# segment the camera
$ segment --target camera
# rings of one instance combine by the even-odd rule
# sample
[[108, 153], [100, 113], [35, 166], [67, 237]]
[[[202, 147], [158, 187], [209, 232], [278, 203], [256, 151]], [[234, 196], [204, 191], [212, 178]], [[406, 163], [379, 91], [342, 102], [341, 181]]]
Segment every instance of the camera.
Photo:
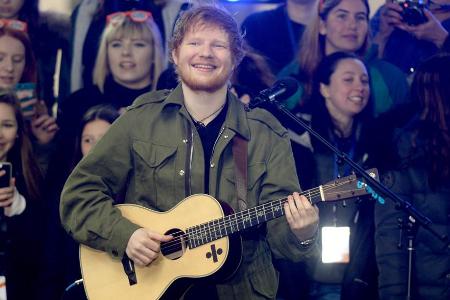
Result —
[[426, 5], [424, 0], [393, 0], [394, 3], [398, 3], [403, 9], [402, 14], [402, 18], [405, 23], [413, 26], [425, 23], [427, 19], [424, 12], [424, 8]]

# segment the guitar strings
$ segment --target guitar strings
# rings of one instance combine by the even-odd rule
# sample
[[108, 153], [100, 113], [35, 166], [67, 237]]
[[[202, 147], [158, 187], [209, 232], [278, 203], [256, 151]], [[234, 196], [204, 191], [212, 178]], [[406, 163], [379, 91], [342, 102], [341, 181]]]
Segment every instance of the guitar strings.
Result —
[[[190, 232], [190, 233], [174, 237], [171, 241], [165, 243], [161, 246], [161, 250], [168, 250], [174, 247], [180, 248], [179, 244], [183, 242], [182, 239], [189, 240], [189, 236], [205, 234], [209, 234], [209, 238], [213, 237], [211, 233], [213, 231], [217, 232], [217, 229], [225, 228], [226, 235], [228, 234], [227, 229], [231, 224], [241, 222], [244, 216], [247, 217], [255, 217], [258, 213], [262, 211], [266, 214], [271, 209], [273, 214], [273, 206], [276, 202], [278, 207], [279, 206], [288, 200], [286, 198], [282, 198], [280, 199], [274, 200], [253, 208], [217, 219], [188, 228], [188, 229], [198, 227], [198, 229]], [[320, 195], [320, 186], [301, 193], [303, 195], [308, 194], [309, 198]], [[324, 192], [348, 183], [351, 181], [336, 184], [322, 185]], [[215, 222], [219, 220], [219, 224], [213, 224], [208, 227], [209, 223]], [[207, 237], [201, 239], [202, 243], [205, 238], [207, 241]], [[210, 241], [218, 239], [215, 233], [216, 238]], [[282, 215], [284, 215], [284, 210], [282, 210]], [[307, 199], [309, 200], [311, 203], [311, 199]], [[269, 210], [267, 206], [270, 206]], [[224, 220], [221, 223], [220, 220]]]
[[[287, 198], [283, 198], [271, 201], [245, 211], [239, 212], [225, 217], [200, 224], [190, 228], [198, 227], [198, 229], [194, 230], [187, 234], [177, 236], [172, 240], [162, 245], [161, 250], [170, 250], [174, 247], [180, 248], [181, 239], [185, 239], [189, 240], [189, 236], [198, 236], [202, 234], [209, 235], [210, 241], [208, 241], [208, 237], [201, 238], [201, 244], [199, 246], [221, 238], [234, 232], [227, 233], [227, 229], [234, 223], [239, 227], [237, 224], [246, 218], [250, 217], [251, 218], [257, 216], [258, 212], [262, 212], [266, 214], [270, 212], [274, 213], [273, 209], [274, 205], [280, 206], [287, 201]], [[314, 191], [321, 189], [319, 187], [303, 192], [302, 195], [309, 191], [309, 195], [316, 196], [320, 194]], [[331, 188], [325, 188], [324, 191], [325, 191], [347, 183], [343, 183], [339, 184], [327, 185]], [[224, 228], [226, 234], [221, 236], [221, 229]], [[219, 238], [217, 236], [217, 229], [219, 229]], [[284, 215], [284, 210], [281, 210], [281, 215]], [[218, 221], [220, 221], [216, 224], [209, 224]], [[215, 237], [214, 239], [212, 233], [214, 233]], [[268, 221], [266, 217], [264, 221]], [[206, 243], [202, 242], [206, 239]], [[221, 223], [220, 220], [224, 220]], [[253, 227], [253, 225], [248, 227]]]
[[[221, 238], [231, 233], [227, 233], [227, 228], [231, 230], [230, 226], [234, 223], [244, 222], [244, 219], [257, 217], [258, 213], [262, 212], [265, 216], [269, 212], [275, 213], [273, 209], [276, 203], [275, 207], [278, 207], [284, 204], [287, 200], [287, 198], [280, 198], [249, 209], [244, 211], [238, 212], [231, 215], [225, 216], [223, 218], [212, 220], [186, 229], [198, 227], [198, 230], [194, 229], [190, 232], [177, 236], [171, 235], [175, 238], [161, 245], [161, 250], [165, 251], [169, 251], [173, 248], [178, 249], [183, 240], [187, 241], [194, 236], [199, 236], [203, 234], [208, 235], [212, 240], [210, 242]], [[301, 193], [301, 195], [307, 196], [310, 203], [312, 203], [311, 198], [320, 195], [320, 187], [316, 187]], [[348, 184], [351, 180], [335, 184], [322, 185], [323, 192], [331, 190], [342, 185]], [[217, 229], [220, 236], [223, 228], [226, 234], [218, 238], [217, 237]], [[208, 236], [203, 238], [196, 238], [203, 242], [204, 239], [208, 240]], [[284, 215], [284, 210], [281, 208], [281, 215]], [[209, 223], [218, 222], [217, 224], [211, 224]], [[212, 239], [214, 232], [215, 239]], [[268, 221], [266, 217], [264, 221]], [[237, 224], [236, 228], [240, 228]], [[206, 244], [204, 242], [200, 245]], [[248, 226], [253, 227], [254, 225]]]

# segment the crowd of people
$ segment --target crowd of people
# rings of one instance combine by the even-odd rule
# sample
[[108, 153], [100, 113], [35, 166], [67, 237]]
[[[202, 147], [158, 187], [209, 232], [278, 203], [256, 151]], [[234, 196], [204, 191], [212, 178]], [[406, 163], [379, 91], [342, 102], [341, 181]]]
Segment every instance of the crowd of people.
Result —
[[[287, 0], [274, 9], [253, 13], [239, 25], [226, 9], [216, 4], [178, 0], [83, 0], [75, 7], [70, 20], [38, 10], [38, 0], [0, 0], [0, 178], [7, 178], [0, 193], [0, 299], [85, 299], [78, 251], [80, 244], [105, 252], [114, 260], [128, 262], [137, 269], [161, 264], [166, 257], [161, 248], [176, 239], [173, 234], [140, 225], [123, 216], [116, 204], [136, 204], [160, 212], [170, 211], [197, 194], [208, 194], [237, 212], [283, 199], [280, 218], [262, 223], [241, 231], [242, 259], [238, 267], [222, 281], [198, 281], [182, 295], [184, 299], [309, 299], [313, 300], [356, 299], [450, 299], [450, 248], [447, 236], [450, 232], [450, 0], [407, 1], [387, 0], [371, 18], [369, 0]], [[265, 104], [260, 108], [249, 109], [257, 93], [287, 76], [296, 79], [300, 85], [296, 93], [281, 101], [283, 106], [306, 123], [340, 151], [365, 168], [378, 168], [380, 181], [429, 218], [435, 234], [420, 225], [390, 198], [377, 202], [369, 196], [315, 204], [299, 193], [351, 174], [353, 170], [326, 146], [279, 111], [275, 105]], [[59, 77], [55, 76], [57, 53], [61, 53]], [[114, 295], [121, 298], [134, 297], [126, 289]], [[200, 207], [185, 214], [202, 214]]]

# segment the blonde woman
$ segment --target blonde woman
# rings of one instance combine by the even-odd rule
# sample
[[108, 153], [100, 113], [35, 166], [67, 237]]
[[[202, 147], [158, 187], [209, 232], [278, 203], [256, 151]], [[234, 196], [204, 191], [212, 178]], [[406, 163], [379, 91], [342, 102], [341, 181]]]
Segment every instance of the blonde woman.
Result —
[[150, 13], [146, 11], [134, 11], [118, 12], [107, 16], [107, 24], [103, 32], [93, 74], [93, 84], [77, 91], [64, 101], [59, 111], [58, 120], [62, 129], [73, 130], [80, 121], [82, 116], [90, 107], [100, 104], [109, 104], [120, 110], [131, 104], [136, 97], [142, 94], [156, 89], [156, 83], [159, 76], [166, 64], [161, 39], [161, 35]]

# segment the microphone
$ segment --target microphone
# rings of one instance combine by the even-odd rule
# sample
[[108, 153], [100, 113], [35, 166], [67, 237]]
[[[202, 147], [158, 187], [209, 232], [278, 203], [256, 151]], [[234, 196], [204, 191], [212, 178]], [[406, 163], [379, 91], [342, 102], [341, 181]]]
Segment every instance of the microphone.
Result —
[[286, 77], [278, 81], [270, 88], [266, 89], [262, 91], [254, 98], [252, 100], [249, 104], [249, 108], [253, 109], [253, 108], [257, 107], [266, 102], [272, 102], [276, 100], [283, 100], [288, 98], [297, 92], [299, 85], [298, 81], [290, 77]]

